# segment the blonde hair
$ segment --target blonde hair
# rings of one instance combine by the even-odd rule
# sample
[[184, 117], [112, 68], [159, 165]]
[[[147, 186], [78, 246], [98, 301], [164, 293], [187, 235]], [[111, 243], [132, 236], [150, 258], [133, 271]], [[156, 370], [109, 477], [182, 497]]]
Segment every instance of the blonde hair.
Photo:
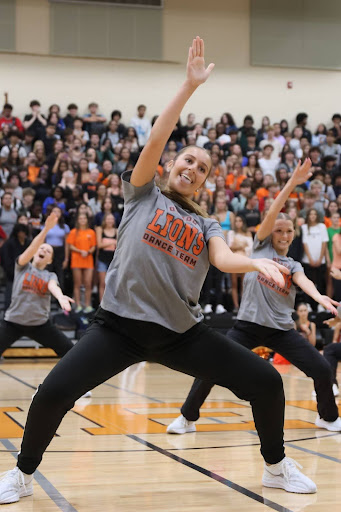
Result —
[[[169, 198], [171, 200], [179, 204], [182, 208], [198, 215], [205, 218], [209, 218], [208, 213], [203, 210], [197, 203], [190, 199], [169, 188], [167, 183], [162, 190], [161, 189], [162, 194]], [[174, 159], [174, 163], [178, 158], [179, 156], [192, 147], [198, 148], [197, 146], [190, 145], [186, 146], [180, 150]], [[203, 148], [199, 148], [205, 152], [209, 156], [211, 161], [210, 152]], [[212, 167], [212, 161], [211, 166], [207, 174], [208, 175]]]

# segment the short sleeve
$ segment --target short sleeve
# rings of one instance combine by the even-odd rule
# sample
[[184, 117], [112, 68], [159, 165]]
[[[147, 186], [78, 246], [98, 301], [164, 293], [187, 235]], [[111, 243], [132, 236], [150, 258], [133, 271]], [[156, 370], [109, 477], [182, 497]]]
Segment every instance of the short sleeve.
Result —
[[96, 236], [95, 232], [93, 231], [95, 230], [91, 230], [91, 245], [92, 247], [97, 245]]
[[68, 235], [66, 241], [69, 244], [74, 245], [75, 239], [75, 229], [72, 229], [70, 233]]
[[253, 243], [253, 248], [252, 246], [253, 252], [256, 252], [257, 250], [264, 249], [264, 247], [272, 245], [271, 244], [271, 235], [270, 235], [263, 240], [259, 241], [258, 236], [256, 233]]
[[222, 238], [226, 243], [226, 240], [222, 229], [220, 225], [217, 220], [213, 219], [205, 219], [204, 226], [204, 236], [206, 243], [213, 237], [217, 237], [215, 236]]
[[70, 232], [70, 228], [66, 223], [64, 226], [65, 235], [68, 235]]
[[140, 187], [136, 187], [130, 183], [131, 176], [133, 171], [126, 171], [122, 173], [122, 184], [124, 200], [126, 204], [132, 201], [138, 201], [143, 197], [149, 194], [154, 190], [156, 191], [157, 187], [155, 185], [154, 179], [144, 185]]
[[56, 274], [57, 273], [51, 272], [49, 272], [49, 281], [56, 281], [56, 283], [60, 286], [58, 278]]
[[295, 274], [297, 272], [304, 272], [304, 270], [302, 264], [300, 262], [293, 260], [293, 265], [291, 270], [292, 274]]

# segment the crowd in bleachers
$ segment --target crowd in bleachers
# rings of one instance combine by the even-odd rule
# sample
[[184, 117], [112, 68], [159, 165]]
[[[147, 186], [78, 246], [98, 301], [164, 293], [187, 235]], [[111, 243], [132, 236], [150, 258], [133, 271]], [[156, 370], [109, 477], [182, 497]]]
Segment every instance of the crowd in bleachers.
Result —
[[[155, 117], [150, 121], [144, 105], [138, 106], [136, 115], [127, 126], [123, 124], [121, 111], [115, 109], [109, 118], [100, 113], [97, 103], [90, 103], [87, 115], [80, 115], [76, 104], [70, 104], [65, 115], [56, 104], [51, 105], [46, 115], [42, 113], [40, 103], [35, 100], [30, 103], [31, 112], [22, 119], [14, 116], [12, 104], [5, 104], [0, 115], [0, 230], [1, 262], [6, 280], [6, 308], [10, 302], [15, 260], [41, 228], [47, 215], [54, 210], [60, 221], [45, 240], [55, 248], [52, 269], [56, 272], [63, 290], [74, 294], [76, 311], [91, 313], [96, 302], [103, 294], [105, 275], [116, 248], [117, 233], [124, 207], [120, 176], [124, 171], [132, 169], [149, 136]], [[260, 127], [255, 126], [251, 115], [245, 116], [242, 126], [238, 126], [230, 113], [223, 113], [219, 120], [206, 117], [201, 124], [192, 113], [188, 115], [185, 124], [177, 123], [165, 148], [155, 174], [156, 183], [161, 187], [167, 182], [169, 163], [183, 146], [194, 144], [208, 150], [212, 157], [213, 166], [204, 186], [193, 198], [208, 214], [214, 216], [221, 223], [228, 244], [234, 252], [249, 255], [257, 229], [274, 199], [290, 177], [298, 161], [307, 157], [312, 161], [313, 175], [310, 181], [294, 190], [284, 209], [295, 222], [296, 237], [288, 255], [302, 262], [307, 276], [314, 281], [320, 291], [341, 300], [340, 281], [333, 281], [328, 272], [331, 265], [341, 270], [340, 210], [341, 206], [341, 114], [334, 114], [328, 124], [319, 124], [313, 132], [308, 129], [308, 115], [300, 112], [293, 127], [285, 120], [271, 123], [267, 116], [263, 117]], [[228, 307], [238, 311], [243, 276], [226, 276], [211, 267], [202, 294], [202, 305], [205, 312], [223, 313]], [[309, 298], [310, 306], [316, 310], [316, 304]]]

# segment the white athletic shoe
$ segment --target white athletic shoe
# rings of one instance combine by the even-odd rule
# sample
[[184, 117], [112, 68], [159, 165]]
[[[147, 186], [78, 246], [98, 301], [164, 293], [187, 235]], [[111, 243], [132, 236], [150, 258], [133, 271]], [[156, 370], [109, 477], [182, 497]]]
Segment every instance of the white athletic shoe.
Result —
[[210, 304], [206, 304], [203, 311], [204, 314], [209, 314], [213, 312], [212, 305]]
[[33, 475], [25, 475], [17, 466], [12, 470], [8, 471], [4, 473], [0, 481], [0, 504], [7, 504], [11, 503], [18, 502], [20, 498], [32, 495], [33, 493]]
[[226, 313], [227, 310], [226, 310], [222, 304], [218, 304], [216, 307], [215, 313], [217, 314], [221, 314]]
[[[337, 384], [334, 383], [332, 387], [333, 393], [335, 397], [338, 396], [339, 396], [339, 389], [337, 385]], [[314, 389], [312, 392], [312, 397], [315, 398], [316, 398], [317, 394], [316, 396], [316, 392]]]
[[194, 432], [196, 431], [195, 421], [189, 421], [182, 415], [181, 415], [175, 419], [167, 428], [167, 433], [174, 434], [182, 434]]
[[296, 461], [286, 456], [282, 461], [274, 465], [268, 466], [265, 463], [262, 482], [265, 487], [267, 487], [283, 489], [288, 492], [305, 494], [316, 493], [317, 488], [314, 482], [309, 478], [299, 471], [298, 467], [303, 468]]
[[88, 398], [92, 397], [92, 393], [93, 392], [90, 391], [86, 392], [83, 396], [82, 394], [81, 398]]
[[318, 415], [315, 421], [315, 425], [320, 428], [324, 428], [328, 430], [329, 431], [336, 432], [341, 431], [341, 418], [339, 417], [334, 421], [333, 422], [329, 422], [323, 419]]

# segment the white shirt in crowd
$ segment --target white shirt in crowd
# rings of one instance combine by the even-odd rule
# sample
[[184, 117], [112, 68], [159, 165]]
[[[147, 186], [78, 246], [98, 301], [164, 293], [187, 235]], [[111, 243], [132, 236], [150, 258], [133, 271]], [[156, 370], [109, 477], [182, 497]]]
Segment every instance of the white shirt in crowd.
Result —
[[145, 117], [141, 118], [137, 116], [136, 116], [131, 119], [130, 126], [134, 127], [137, 133], [138, 138], [139, 146], [144, 147], [146, 144], [150, 135], [151, 129], [151, 123], [149, 119]]
[[[308, 229], [308, 225], [303, 223], [302, 228], [302, 240], [303, 244], [307, 244], [310, 255], [313, 261], [318, 261], [320, 257], [322, 245], [323, 242], [328, 242], [329, 241], [327, 229], [324, 223], [319, 223], [318, 225], [312, 226]], [[309, 260], [305, 252], [304, 253], [302, 260], [303, 263], [309, 263]], [[325, 257], [323, 257], [321, 264], [327, 263]]]
[[264, 176], [267, 174], [271, 174], [276, 182], [276, 170], [280, 162], [280, 158], [272, 158], [270, 159], [260, 158], [258, 162], [260, 167], [263, 172]]

